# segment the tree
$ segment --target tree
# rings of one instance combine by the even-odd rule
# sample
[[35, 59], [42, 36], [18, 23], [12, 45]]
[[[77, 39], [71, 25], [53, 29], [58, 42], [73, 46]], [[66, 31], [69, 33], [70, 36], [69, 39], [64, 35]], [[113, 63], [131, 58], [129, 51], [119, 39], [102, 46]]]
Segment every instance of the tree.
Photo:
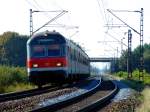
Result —
[[150, 44], [148, 45], [149, 44], [145, 44], [144, 47], [144, 67], [146, 71], [150, 73]]
[[124, 71], [128, 70], [127, 69], [127, 55], [128, 51], [127, 50], [123, 51], [123, 52], [120, 58], [119, 57], [118, 67], [119, 69], [117, 70], [121, 71], [119, 70]]
[[[144, 55], [143, 53], [144, 59], [144, 69], [148, 72], [150, 72], [150, 44], [144, 44], [143, 48], [144, 46]], [[134, 70], [139, 68], [140, 62], [140, 46], [137, 46], [132, 53], [132, 69]], [[128, 50], [124, 51], [119, 59], [119, 64], [118, 62], [119, 70], [126, 71], [127, 69], [126, 70], [127, 66], [127, 51]]]
[[26, 62], [26, 43], [28, 39], [28, 36], [19, 35], [18, 33], [12, 32], [5, 32], [4, 34], [0, 36], [0, 63], [6, 65], [21, 66], [25, 66]]

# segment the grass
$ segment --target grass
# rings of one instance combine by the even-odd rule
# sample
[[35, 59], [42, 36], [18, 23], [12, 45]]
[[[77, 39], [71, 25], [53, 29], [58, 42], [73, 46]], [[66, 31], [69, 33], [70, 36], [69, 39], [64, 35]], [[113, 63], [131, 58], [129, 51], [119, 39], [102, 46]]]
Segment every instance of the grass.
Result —
[[132, 79], [128, 79], [127, 76], [127, 72], [120, 71], [120, 72], [114, 74], [114, 76], [118, 79], [119, 79], [124, 82], [132, 88], [139, 92], [140, 93], [138, 97], [137, 97], [142, 103], [138, 108], [137, 106], [136, 112], [150, 112], [150, 74], [149, 74], [145, 72], [144, 73], [144, 80], [142, 81], [140, 81], [138, 75], [139, 75], [139, 71], [138, 70], [134, 70], [136, 71], [133, 71], [132, 75]]
[[28, 79], [27, 72], [26, 74], [26, 69], [22, 67], [18, 67], [6, 66], [0, 65], [0, 93], [10, 92], [23, 90], [35, 87], [33, 85], [29, 84]]
[[150, 74], [149, 74], [145, 72], [144, 73], [144, 80], [143, 81], [139, 80], [139, 72], [140, 71], [136, 70], [134, 72], [133, 70], [132, 77], [133, 78], [129, 79], [127, 77], [127, 72], [120, 71], [120, 72], [113, 74], [116, 76], [122, 79], [122, 81], [129, 85], [130, 87], [138, 91], [142, 91], [145, 87], [146, 86], [150, 86]]
[[142, 94], [144, 98], [143, 97], [143, 102], [136, 110], [136, 112], [150, 112], [150, 87], [146, 87], [142, 92]]
[[4, 90], [5, 93], [17, 91], [22, 91], [30, 89], [32, 89], [34, 86], [30, 84], [21, 83], [18, 83], [5, 87], [5, 92]]

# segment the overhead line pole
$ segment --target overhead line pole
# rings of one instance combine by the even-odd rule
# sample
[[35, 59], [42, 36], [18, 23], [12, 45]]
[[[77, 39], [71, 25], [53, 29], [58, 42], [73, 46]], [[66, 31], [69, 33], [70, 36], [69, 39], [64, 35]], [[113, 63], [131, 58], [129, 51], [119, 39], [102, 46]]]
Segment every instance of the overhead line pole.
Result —
[[60, 17], [66, 13], [66, 11], [63, 11], [49, 21], [47, 22], [43, 25], [33, 32], [33, 34], [38, 31], [42, 28], [44, 27], [55, 20]]
[[33, 20], [32, 13], [32, 9], [30, 9], [30, 38], [32, 36], [33, 32]]
[[[139, 78], [141, 80], [145, 79], [144, 78], [144, 72], [143, 74], [144, 65], [144, 59], [143, 55], [144, 51], [143, 44], [143, 8], [141, 8], [141, 12], [139, 13], [141, 13], [140, 24], [140, 56], [141, 54], [140, 59], [140, 65]], [[141, 79], [141, 78], [142, 78], [143, 79]]]
[[117, 16], [111, 11], [108, 9], [106, 10], [109, 12], [115, 17], [123, 23], [128, 27], [138, 34], [140, 35], [140, 32], [139, 32], [133, 28], [121, 19]]
[[[31, 8], [30, 11], [30, 37], [36, 32], [38, 31], [50, 23], [54, 21], [58, 18], [64, 15], [67, 11], [64, 10], [60, 11], [61, 10], [53, 11], [33, 11]], [[61, 12], [53, 18], [51, 19], [43, 25], [37, 29], [38, 30], [33, 31], [33, 19], [32, 14], [35, 12]]]
[[119, 10], [122, 12], [126, 12], [124, 11], [129, 12], [136, 12], [141, 14], [140, 17], [140, 32], [139, 32], [132, 27], [122, 20], [111, 11], [112, 10], [107, 9], [108, 12], [110, 13], [124, 24], [136, 33], [140, 35], [140, 60], [139, 75], [139, 80], [143, 79], [142, 80], [144, 79], [143, 68], [144, 70], [144, 61], [143, 54], [144, 50], [143, 45], [143, 8], [141, 8], [141, 11], [131, 11], [121, 10], [123, 11]]
[[128, 51], [127, 64], [128, 77], [129, 79], [132, 78], [132, 59], [131, 61], [132, 57], [132, 35], [131, 30], [128, 30]]

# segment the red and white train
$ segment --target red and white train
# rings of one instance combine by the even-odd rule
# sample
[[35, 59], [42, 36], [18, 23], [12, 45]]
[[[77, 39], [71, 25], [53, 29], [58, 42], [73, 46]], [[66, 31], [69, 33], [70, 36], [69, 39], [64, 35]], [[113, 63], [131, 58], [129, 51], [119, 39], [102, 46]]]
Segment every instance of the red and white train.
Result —
[[32, 36], [27, 42], [27, 68], [29, 79], [31, 82], [39, 86], [52, 82], [53, 83], [63, 83], [68, 81], [72, 81], [83, 78], [86, 78], [90, 76], [90, 65], [89, 58], [88, 56], [80, 46], [73, 42], [69, 40], [59, 33], [54, 31], [52, 32], [45, 31]]

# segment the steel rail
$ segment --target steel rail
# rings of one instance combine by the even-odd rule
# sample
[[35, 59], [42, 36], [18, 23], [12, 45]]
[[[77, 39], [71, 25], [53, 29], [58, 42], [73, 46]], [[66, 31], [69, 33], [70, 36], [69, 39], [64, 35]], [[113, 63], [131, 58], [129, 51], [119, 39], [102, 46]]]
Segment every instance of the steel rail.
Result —
[[115, 96], [119, 89], [117, 85], [112, 81], [110, 81], [114, 84], [115, 88], [114, 87], [113, 91], [110, 92], [110, 93], [103, 97], [94, 102], [93, 102], [90, 104], [84, 107], [77, 111], [78, 112], [92, 112], [92, 110], [96, 109], [98, 106], [99, 110], [101, 108], [109, 101]]
[[52, 112], [58, 110], [58, 109], [66, 106], [67, 105], [68, 105], [73, 102], [76, 101], [80, 100], [87, 97], [92, 94], [95, 93], [100, 86], [101, 84], [101, 79], [100, 79], [98, 84], [87, 92], [77, 96], [71, 98], [63, 101], [57, 102], [57, 103], [42, 107], [29, 111], [32, 112], [38, 112], [36, 111], [41, 112]]
[[37, 95], [48, 92], [54, 91], [60, 89], [60, 87], [56, 86], [46, 86], [48, 87], [39, 88], [41, 89], [37, 88], [24, 91], [14, 92], [2, 94], [0, 94], [0, 102], [8, 101], [13, 100], [19, 99], [32, 96]]

